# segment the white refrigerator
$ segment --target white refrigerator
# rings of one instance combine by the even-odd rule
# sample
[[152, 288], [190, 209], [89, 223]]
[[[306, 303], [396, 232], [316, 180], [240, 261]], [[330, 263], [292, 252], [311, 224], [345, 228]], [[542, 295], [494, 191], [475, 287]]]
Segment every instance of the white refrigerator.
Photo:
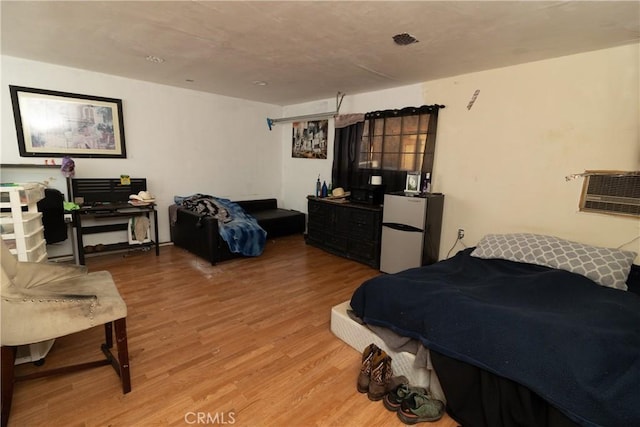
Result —
[[437, 261], [439, 248], [444, 195], [440, 194], [429, 194], [425, 196], [406, 196], [402, 193], [399, 194], [385, 194], [383, 208], [383, 213], [381, 245], [380, 272], [393, 273], [420, 266]]

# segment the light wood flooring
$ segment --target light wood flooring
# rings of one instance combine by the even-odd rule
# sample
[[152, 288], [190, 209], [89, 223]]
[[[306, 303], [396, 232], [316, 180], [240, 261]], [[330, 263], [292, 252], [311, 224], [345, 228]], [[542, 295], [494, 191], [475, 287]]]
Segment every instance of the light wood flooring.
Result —
[[[70, 374], [16, 383], [9, 426], [147, 426], [216, 425], [257, 426], [403, 426], [396, 415], [386, 410], [381, 402], [371, 402], [355, 388], [361, 355], [330, 332], [330, 310], [332, 306], [348, 299], [361, 281], [379, 274], [377, 270], [306, 245], [301, 235], [268, 240], [263, 256], [226, 261], [215, 266], [177, 247], [163, 246], [157, 258], [152, 251], [104, 255], [86, 258], [91, 271], [106, 269], [111, 272], [128, 307], [127, 320], [132, 381], [132, 392], [123, 396], [116, 373], [108, 366]], [[99, 327], [57, 340], [45, 363], [45, 368], [98, 358], [104, 330]], [[440, 421], [423, 425], [450, 427], [458, 425], [446, 415]], [[30, 364], [18, 365], [18, 374], [39, 369]]]

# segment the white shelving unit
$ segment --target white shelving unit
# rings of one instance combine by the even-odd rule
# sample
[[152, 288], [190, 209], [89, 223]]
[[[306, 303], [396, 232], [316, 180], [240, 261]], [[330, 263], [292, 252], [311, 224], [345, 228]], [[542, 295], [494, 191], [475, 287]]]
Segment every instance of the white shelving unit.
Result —
[[[0, 214], [0, 234], [12, 253], [17, 256], [19, 261], [40, 262], [47, 260], [46, 241], [44, 237], [44, 228], [42, 222], [42, 215], [37, 209], [37, 202], [44, 197], [44, 186], [37, 183], [29, 183], [14, 185], [0, 185], [0, 207], [4, 210]], [[54, 340], [37, 343], [18, 347], [15, 364], [33, 362], [40, 363], [52, 347]]]
[[44, 186], [37, 183], [28, 183], [0, 187], [1, 196], [0, 207], [7, 212], [2, 212], [0, 218], [1, 236], [12, 252], [21, 261], [40, 262], [47, 260], [46, 242], [44, 238], [44, 229], [42, 223], [42, 215], [37, 209], [37, 202], [44, 197]]

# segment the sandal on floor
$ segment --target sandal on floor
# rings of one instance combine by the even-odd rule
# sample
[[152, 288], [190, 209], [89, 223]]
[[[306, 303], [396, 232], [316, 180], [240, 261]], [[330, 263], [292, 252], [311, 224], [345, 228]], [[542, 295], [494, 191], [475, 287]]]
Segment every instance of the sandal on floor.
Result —
[[408, 424], [414, 424], [422, 422], [431, 422], [439, 420], [444, 414], [444, 405], [441, 401], [427, 397], [426, 395], [416, 393], [409, 396], [409, 397], [402, 401], [401, 408], [397, 412], [398, 416], [403, 423]]
[[408, 383], [404, 383], [399, 385], [394, 389], [390, 391], [384, 398], [383, 403], [386, 409], [394, 412], [398, 411], [401, 407], [402, 402], [406, 399], [412, 394], [416, 394], [428, 395], [427, 389], [420, 387], [411, 387]]

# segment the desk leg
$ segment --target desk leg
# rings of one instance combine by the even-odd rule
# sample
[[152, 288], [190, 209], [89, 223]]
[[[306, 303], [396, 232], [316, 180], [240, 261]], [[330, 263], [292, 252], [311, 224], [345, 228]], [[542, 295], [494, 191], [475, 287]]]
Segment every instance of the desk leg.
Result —
[[78, 265], [82, 265], [80, 263], [79, 256], [77, 238], [77, 230], [73, 225], [73, 223], [71, 223], [71, 231], [73, 258], [74, 263]]
[[72, 252], [73, 260], [74, 264], [79, 264], [78, 256], [77, 243], [76, 233], [77, 233], [75, 220], [74, 218], [74, 214], [65, 212], [64, 215], [65, 224], [67, 225], [72, 245]]
[[77, 245], [78, 265], [85, 265], [85, 260], [84, 247], [82, 233], [81, 215], [76, 213], [75, 218], [75, 223], [76, 239]]
[[157, 212], [154, 207], [152, 214], [153, 212], [154, 222], [154, 228], [155, 246], [156, 256], [159, 256], [159, 246], [158, 223]]

